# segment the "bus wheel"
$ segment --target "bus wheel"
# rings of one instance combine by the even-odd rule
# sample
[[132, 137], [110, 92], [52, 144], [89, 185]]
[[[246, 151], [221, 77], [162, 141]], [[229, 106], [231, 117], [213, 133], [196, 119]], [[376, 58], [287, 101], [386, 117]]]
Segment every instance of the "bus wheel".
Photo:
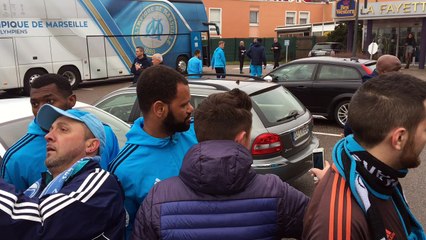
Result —
[[186, 74], [187, 72], [188, 58], [185, 56], [179, 56], [176, 61], [176, 70], [183, 74]]
[[34, 80], [42, 75], [48, 73], [43, 69], [29, 69], [31, 70], [27, 71], [24, 77], [24, 86], [23, 91], [24, 95], [29, 96], [31, 88], [31, 84]]
[[64, 66], [59, 69], [58, 74], [59, 74], [65, 77], [69, 80], [70, 84], [73, 89], [76, 89], [81, 81], [81, 77], [80, 73], [78, 69], [72, 66]]

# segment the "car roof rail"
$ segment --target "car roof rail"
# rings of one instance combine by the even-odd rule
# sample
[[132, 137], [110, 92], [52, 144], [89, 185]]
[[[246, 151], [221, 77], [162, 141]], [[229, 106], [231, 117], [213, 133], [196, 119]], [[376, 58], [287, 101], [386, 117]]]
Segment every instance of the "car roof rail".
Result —
[[218, 84], [203, 82], [195, 80], [196, 81], [191, 80], [190, 79], [189, 84], [193, 85], [197, 85], [205, 87], [211, 87], [217, 90], [227, 91], [232, 90], [228, 88], [219, 84]]

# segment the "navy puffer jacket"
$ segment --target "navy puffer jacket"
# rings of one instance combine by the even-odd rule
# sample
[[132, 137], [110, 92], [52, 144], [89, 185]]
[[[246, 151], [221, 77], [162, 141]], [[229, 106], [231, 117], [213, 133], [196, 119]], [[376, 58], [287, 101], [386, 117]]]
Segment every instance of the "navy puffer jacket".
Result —
[[246, 54], [251, 61], [251, 65], [253, 65], [257, 66], [262, 65], [262, 62], [266, 67], [266, 56], [264, 47], [257, 42], [250, 47], [250, 48]]
[[279, 239], [286, 237], [300, 238], [302, 233], [302, 221], [309, 198], [302, 193], [282, 181], [275, 175], [257, 175], [251, 167], [252, 161], [250, 152], [244, 147], [232, 141], [222, 140], [220, 141], [206, 141], [193, 146], [186, 155], [179, 176], [162, 181], [156, 184], [145, 199], [137, 214], [134, 226], [133, 239]]

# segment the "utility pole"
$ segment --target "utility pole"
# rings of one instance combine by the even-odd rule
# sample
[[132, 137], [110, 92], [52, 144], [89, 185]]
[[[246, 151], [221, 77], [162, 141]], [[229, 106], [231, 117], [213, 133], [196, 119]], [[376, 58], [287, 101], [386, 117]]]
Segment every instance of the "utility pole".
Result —
[[356, 57], [357, 47], [358, 28], [359, 14], [360, 0], [357, 0], [356, 11], [355, 16], [354, 31], [353, 38], [353, 42], [352, 57]]

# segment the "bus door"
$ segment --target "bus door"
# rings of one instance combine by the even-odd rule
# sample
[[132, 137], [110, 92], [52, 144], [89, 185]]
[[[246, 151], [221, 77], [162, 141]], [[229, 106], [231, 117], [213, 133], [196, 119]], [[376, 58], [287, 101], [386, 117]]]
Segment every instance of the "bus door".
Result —
[[0, 38], [0, 89], [11, 89], [20, 87], [18, 83], [19, 78], [17, 68], [16, 62], [15, 49], [12, 38]]
[[108, 77], [107, 66], [106, 50], [105, 45], [105, 37], [103, 36], [87, 36], [87, 44], [89, 64], [90, 74], [90, 79], [95, 79], [106, 78]]

